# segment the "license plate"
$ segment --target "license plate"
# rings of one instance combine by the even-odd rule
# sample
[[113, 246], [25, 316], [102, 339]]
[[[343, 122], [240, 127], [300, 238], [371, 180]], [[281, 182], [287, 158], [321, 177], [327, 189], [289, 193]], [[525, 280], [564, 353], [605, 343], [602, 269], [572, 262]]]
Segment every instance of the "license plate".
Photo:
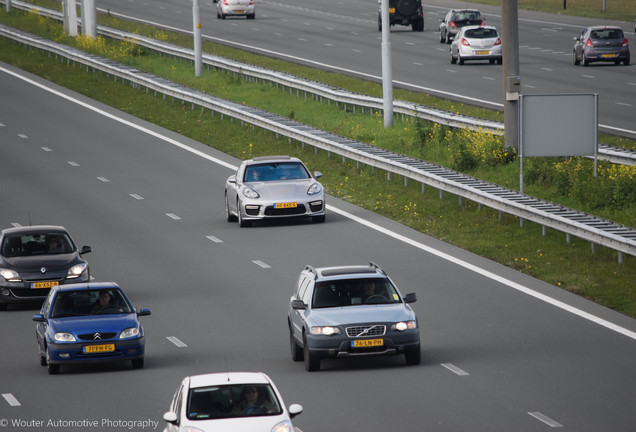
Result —
[[489, 53], [489, 51], [476, 51], [476, 55], [488, 55]]
[[616, 54], [602, 54], [602, 57], [605, 58], [614, 58], [618, 55]]
[[95, 353], [112, 352], [116, 349], [114, 344], [99, 344], [97, 345], [88, 345], [83, 347], [83, 352], [86, 353]]
[[274, 207], [277, 209], [288, 208], [295, 208], [297, 207], [297, 203], [295, 202], [289, 202], [287, 203], [275, 203]]
[[395, 8], [389, 8], [389, 13], [391, 14], [395, 14]]
[[382, 346], [383, 344], [383, 339], [361, 339], [359, 340], [355, 340], [351, 341], [351, 347], [354, 348], [360, 348], [371, 347]]
[[49, 288], [60, 285], [58, 281], [45, 281], [41, 282], [34, 282], [31, 284], [31, 288], [36, 289], [38, 289]]
[[234, 12], [237, 14], [242, 14], [246, 12], [243, 10], [235, 10]]

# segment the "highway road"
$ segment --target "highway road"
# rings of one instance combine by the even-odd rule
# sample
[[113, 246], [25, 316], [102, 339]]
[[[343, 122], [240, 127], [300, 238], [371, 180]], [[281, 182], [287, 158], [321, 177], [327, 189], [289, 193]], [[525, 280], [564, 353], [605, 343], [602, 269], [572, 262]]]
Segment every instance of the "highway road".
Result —
[[[374, 80], [381, 80], [381, 34], [377, 28], [378, 3], [372, 0], [256, 0], [256, 20], [237, 18], [221, 20], [216, 18], [216, 5], [210, 0], [202, 0], [200, 4], [202, 32], [206, 38], [225, 44], [265, 54]], [[634, 49], [634, 23], [613, 22], [519, 10], [519, 52], [522, 94], [580, 93], [599, 93], [599, 122], [601, 131], [636, 137], [636, 82], [635, 65], [617, 67], [612, 64], [594, 64], [589, 67], [574, 66], [572, 60], [573, 37], [577, 36], [586, 25], [608, 23], [622, 26]], [[450, 7], [474, 7], [481, 10], [489, 24], [501, 29], [501, 8], [457, 1], [429, 0], [423, 2], [425, 28], [423, 33], [411, 31], [410, 27], [393, 26], [391, 33], [394, 85], [500, 110], [503, 102], [502, 71], [501, 66], [478, 62], [470, 62], [463, 66], [450, 64], [449, 46], [439, 42], [438, 22]], [[99, 0], [96, 5], [103, 10], [186, 31], [192, 31], [192, 2], [188, 0]]]
[[[162, 430], [162, 418], [180, 380], [186, 375], [223, 371], [260, 370], [273, 377], [288, 403], [301, 403], [305, 409], [295, 423], [305, 432], [335, 430], [374, 432], [398, 429], [404, 431], [535, 432], [557, 427], [579, 432], [629, 432], [635, 423], [633, 384], [636, 380], [636, 321], [539, 281], [453, 247], [331, 197], [325, 224], [298, 222], [259, 225], [244, 230], [223, 218], [223, 184], [239, 160], [0, 63], [0, 227], [47, 223], [65, 225], [79, 245], [92, 245], [94, 252], [87, 256], [95, 280], [119, 282], [137, 308], [150, 308], [153, 315], [143, 318], [147, 340], [146, 367], [135, 371], [127, 364], [76, 367], [51, 377], [39, 364], [32, 318], [39, 305], [14, 307], [0, 314], [0, 334], [3, 344], [0, 366], [0, 429], [15, 431], [87, 431]], [[363, 264], [371, 260], [383, 266], [404, 293], [415, 292], [419, 300], [414, 305], [422, 331], [423, 364], [407, 368], [402, 357], [325, 361], [321, 372], [309, 373], [290, 359], [286, 321], [287, 304], [299, 271], [306, 265]], [[67, 423], [82, 421], [91, 425], [72, 429]]]

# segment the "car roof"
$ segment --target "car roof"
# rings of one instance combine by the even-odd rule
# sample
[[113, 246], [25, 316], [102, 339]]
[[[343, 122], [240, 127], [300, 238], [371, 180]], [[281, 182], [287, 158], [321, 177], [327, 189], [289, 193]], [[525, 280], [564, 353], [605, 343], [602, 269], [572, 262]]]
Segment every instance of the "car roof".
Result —
[[353, 276], [360, 277], [386, 277], [386, 273], [375, 263], [369, 263], [369, 265], [332, 266], [326, 267], [314, 268], [306, 265], [305, 270], [313, 271], [316, 275], [317, 279], [322, 280], [330, 279], [329, 280], [349, 278]]
[[246, 165], [282, 162], [301, 162], [301, 160], [297, 158], [284, 155], [277, 155], [273, 156], [268, 156], [256, 157], [252, 159], [244, 161], [243, 164]]
[[61, 226], [51, 225], [34, 225], [32, 226], [26, 226], [7, 228], [2, 230], [2, 235], [27, 234], [38, 234], [54, 232], [67, 233], [69, 232], [65, 228]]
[[112, 282], [90, 282], [88, 283], [75, 283], [59, 285], [51, 289], [60, 292], [72, 291], [87, 290], [92, 290], [111, 289], [115, 288], [120, 289], [119, 284]]
[[496, 27], [495, 27], [491, 25], [482, 25], [484, 26], [478, 25], [472, 25], [468, 26], [465, 26], [460, 29], [461, 31], [465, 31], [467, 30], [483, 28], [486, 29], [492, 29], [497, 30]]
[[622, 30], [623, 29], [619, 26], [605, 25], [597, 25], [595, 26], [589, 26], [585, 28], [592, 30], [613, 29], [618, 29]]
[[185, 378], [190, 382], [189, 387], [192, 388], [204, 387], [217, 385], [240, 384], [271, 384], [271, 381], [267, 375], [261, 372], [225, 372], [221, 373], [213, 373], [190, 376]]

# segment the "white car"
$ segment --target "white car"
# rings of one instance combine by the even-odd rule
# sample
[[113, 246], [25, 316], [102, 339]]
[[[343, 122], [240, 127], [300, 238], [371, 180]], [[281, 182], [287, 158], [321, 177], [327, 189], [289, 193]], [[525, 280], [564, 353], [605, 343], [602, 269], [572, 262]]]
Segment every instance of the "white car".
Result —
[[255, 19], [255, 9], [254, 0], [213, 0], [213, 2], [217, 4], [217, 19], [224, 19], [228, 16], [244, 16], [248, 19]]
[[301, 413], [303, 409], [301, 405], [293, 404], [286, 408], [278, 390], [270, 378], [262, 372], [225, 372], [185, 377], [174, 395], [169, 411], [162, 416], [167, 423], [163, 432], [293, 432], [292, 418]]
[[467, 26], [461, 28], [452, 42], [450, 48], [450, 60], [452, 64], [458, 63], [462, 66], [465, 61], [482, 60], [488, 60], [490, 64], [502, 64], [502, 43], [496, 28], [491, 26]]

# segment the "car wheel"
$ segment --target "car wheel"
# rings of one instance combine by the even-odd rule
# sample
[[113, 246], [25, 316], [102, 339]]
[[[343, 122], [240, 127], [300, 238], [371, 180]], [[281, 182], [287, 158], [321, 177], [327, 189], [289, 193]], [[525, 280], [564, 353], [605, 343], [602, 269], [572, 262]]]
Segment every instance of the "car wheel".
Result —
[[582, 59], [583, 66], [588, 66], [590, 62], [587, 59], [584, 53], [583, 52]]
[[46, 360], [47, 369], [49, 374], [52, 375], [58, 374], [60, 369], [60, 365], [58, 364], [54, 364], [50, 363], [50, 359], [49, 357], [48, 350], [47, 348], [45, 362]]
[[303, 336], [303, 355], [305, 367], [308, 372], [317, 371], [320, 369], [320, 364], [321, 360], [309, 352], [306, 336]]
[[382, 24], [381, 17], [379, 14], [378, 19], [378, 31], [382, 32]]
[[449, 34], [446, 34], [445, 40], [446, 44], [451, 44], [452, 41]]
[[290, 326], [289, 334], [290, 332], [290, 339], [291, 357], [294, 362], [301, 361], [304, 359], [304, 352], [302, 348], [298, 346], [294, 337], [293, 338], [293, 333]]
[[253, 19], [251, 20], [255, 19], [255, 14], [250, 14], [252, 15], [247, 15], [247, 19]]
[[43, 366], [47, 366], [47, 360], [46, 356], [40, 354], [39, 356], [40, 360], [40, 365]]
[[495, 59], [489, 59], [489, 64], [491, 64], [491, 65], [495, 63]]
[[419, 346], [418, 346], [416, 350], [410, 351], [405, 352], [405, 356], [406, 364], [409, 365], [419, 365], [421, 362], [421, 350]]
[[440, 43], [445, 43], [445, 37], [444, 33], [440, 30]]
[[321, 215], [317, 216], [313, 216], [312, 218], [312, 222], [317, 223], [324, 223], [326, 218], [326, 215]]
[[502, 58], [498, 58], [500, 59], [497, 59], [497, 63], [498, 65], [502, 65], [503, 61]]
[[144, 358], [142, 357], [143, 358], [134, 359], [131, 361], [133, 370], [134, 369], [139, 369], [143, 368], [144, 364]]
[[251, 222], [243, 220], [242, 213], [240, 209], [240, 205], [238, 201], [237, 202], [237, 207], [238, 221], [239, 225], [241, 228], [245, 227], [249, 227], [251, 224]]
[[452, 64], [456, 64], [457, 62], [457, 58], [452, 55], [452, 51], [451, 50], [450, 59], [450, 63]]
[[458, 55], [458, 59], [459, 65], [464, 65], [464, 58], [463, 60], [459, 54]]
[[231, 213], [231, 210], [229, 206], [229, 201], [226, 193], [225, 198], [225, 216], [227, 221], [230, 222], [234, 222], [237, 220], [236, 216]]

